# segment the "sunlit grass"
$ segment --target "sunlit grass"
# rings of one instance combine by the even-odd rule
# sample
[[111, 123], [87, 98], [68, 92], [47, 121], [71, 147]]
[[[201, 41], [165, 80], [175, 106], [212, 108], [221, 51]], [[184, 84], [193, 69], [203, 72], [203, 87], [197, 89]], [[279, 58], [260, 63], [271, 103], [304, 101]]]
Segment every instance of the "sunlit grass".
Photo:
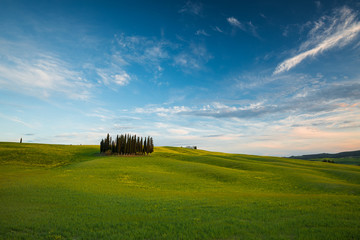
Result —
[[218, 153], [181, 148], [165, 147], [158, 147], [151, 156], [131, 157], [106, 157], [97, 155], [98, 146], [74, 146], [0, 143], [0, 238], [5, 239], [214, 239], [359, 239], [360, 232], [360, 167], [290, 159]]

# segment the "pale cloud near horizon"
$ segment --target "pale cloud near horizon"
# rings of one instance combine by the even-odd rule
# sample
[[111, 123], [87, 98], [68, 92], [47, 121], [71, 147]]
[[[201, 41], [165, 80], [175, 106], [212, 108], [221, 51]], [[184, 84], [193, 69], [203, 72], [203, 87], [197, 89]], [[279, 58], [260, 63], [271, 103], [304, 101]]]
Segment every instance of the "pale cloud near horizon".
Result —
[[[142, 109], [137, 109], [137, 113], [148, 115], [155, 114], [158, 116], [155, 121], [156, 122], [148, 133], [155, 133], [159, 136], [165, 136], [156, 144], [163, 145], [169, 144], [174, 146], [189, 145], [196, 145], [201, 149], [206, 149], [214, 151], [229, 152], [238, 152], [250, 154], [265, 155], [287, 156], [328, 151], [329, 147], [333, 152], [349, 150], [354, 150], [360, 143], [358, 137], [359, 131], [359, 127], [355, 121], [349, 121], [349, 119], [356, 119], [360, 111], [359, 104], [341, 104], [338, 109], [329, 112], [317, 113], [305, 113], [289, 115], [285, 116], [279, 120], [265, 121], [261, 118], [256, 118], [251, 121], [239, 118], [213, 118], [210, 121], [210, 116], [205, 116], [200, 121], [192, 122], [193, 115], [183, 114], [195, 110], [182, 106], [177, 106], [166, 108], [162, 107], [158, 107]], [[220, 103], [214, 103], [214, 106], [204, 106], [203, 111], [213, 108], [212, 112], [221, 111], [231, 111], [237, 109]], [[168, 119], [178, 119], [181, 114], [181, 121], [173, 121], [169, 123]], [[255, 109], [261, 105], [261, 104], [246, 107]], [[291, 152], [284, 149], [292, 149]], [[262, 149], [261, 153], [258, 149]]]
[[[309, 114], [315, 117], [315, 114], [344, 114], [344, 109], [353, 113], [359, 113], [360, 93], [359, 95], [360, 85], [356, 80], [346, 82], [329, 84], [325, 87], [321, 87], [314, 85], [310, 88], [300, 88], [296, 90], [287, 90], [289, 95], [285, 101], [281, 100], [281, 95], [277, 96], [273, 94], [270, 96], [264, 94], [261, 101], [250, 101], [246, 103], [228, 104], [220, 102], [214, 102], [204, 105], [190, 107], [186, 106], [175, 106], [169, 107], [157, 106], [142, 108], [137, 108], [134, 112], [145, 114], [155, 114], [164, 117], [173, 115], [177, 115], [199, 117], [219, 119], [266, 119], [271, 116], [274, 119], [282, 119], [289, 115]], [[351, 119], [347, 119], [347, 124], [344, 124], [345, 119], [339, 120], [338, 118], [336, 126], [347, 125], [348, 127], [355, 126]]]
[[314, 27], [309, 31], [309, 39], [300, 46], [298, 54], [284, 61], [277, 66], [273, 74], [277, 74], [288, 71], [296, 66], [309, 57], [313, 57], [333, 48], [338, 47], [343, 47], [351, 42], [360, 32], [360, 21], [357, 20], [358, 14], [352, 10], [346, 7], [336, 9], [333, 16], [325, 16], [316, 22]]

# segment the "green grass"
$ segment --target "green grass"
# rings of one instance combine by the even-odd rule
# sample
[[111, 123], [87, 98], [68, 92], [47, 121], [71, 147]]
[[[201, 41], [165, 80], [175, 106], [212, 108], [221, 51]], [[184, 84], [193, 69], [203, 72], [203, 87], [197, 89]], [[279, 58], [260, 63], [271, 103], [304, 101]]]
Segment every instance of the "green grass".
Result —
[[0, 142], [0, 165], [11, 164], [31, 166], [53, 167], [66, 165], [81, 161], [88, 160], [92, 157], [94, 157], [99, 148], [98, 146], [61, 145], [39, 144], [18, 144], [12, 143]]
[[360, 239], [360, 166], [355, 166], [270, 157], [228, 154], [170, 147], [157, 147], [151, 156], [130, 157], [98, 156], [98, 146], [75, 146], [5, 143], [0, 143], [0, 239]]

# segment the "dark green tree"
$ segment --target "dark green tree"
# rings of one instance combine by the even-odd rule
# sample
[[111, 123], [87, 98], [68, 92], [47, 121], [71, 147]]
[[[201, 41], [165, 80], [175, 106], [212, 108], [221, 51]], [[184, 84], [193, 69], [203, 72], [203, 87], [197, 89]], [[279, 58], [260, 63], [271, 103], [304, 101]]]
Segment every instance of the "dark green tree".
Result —
[[137, 135], [125, 134], [117, 135], [114, 141], [108, 133], [106, 137], [100, 141], [100, 153], [109, 153], [123, 155], [127, 155], [148, 154], [153, 152], [153, 139], [149, 136], [146, 138], [135, 136]]

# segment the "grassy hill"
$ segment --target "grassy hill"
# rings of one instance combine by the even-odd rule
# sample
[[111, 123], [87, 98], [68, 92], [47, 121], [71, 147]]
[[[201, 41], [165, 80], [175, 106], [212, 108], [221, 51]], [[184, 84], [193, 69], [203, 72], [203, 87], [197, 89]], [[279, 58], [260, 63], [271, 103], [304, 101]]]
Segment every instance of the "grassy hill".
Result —
[[360, 239], [360, 166], [354, 166], [281, 158], [219, 153], [181, 148], [167, 147], [157, 147], [151, 156], [130, 157], [100, 156], [98, 146], [76, 146], [6, 143], [0, 143], [0, 239]]

